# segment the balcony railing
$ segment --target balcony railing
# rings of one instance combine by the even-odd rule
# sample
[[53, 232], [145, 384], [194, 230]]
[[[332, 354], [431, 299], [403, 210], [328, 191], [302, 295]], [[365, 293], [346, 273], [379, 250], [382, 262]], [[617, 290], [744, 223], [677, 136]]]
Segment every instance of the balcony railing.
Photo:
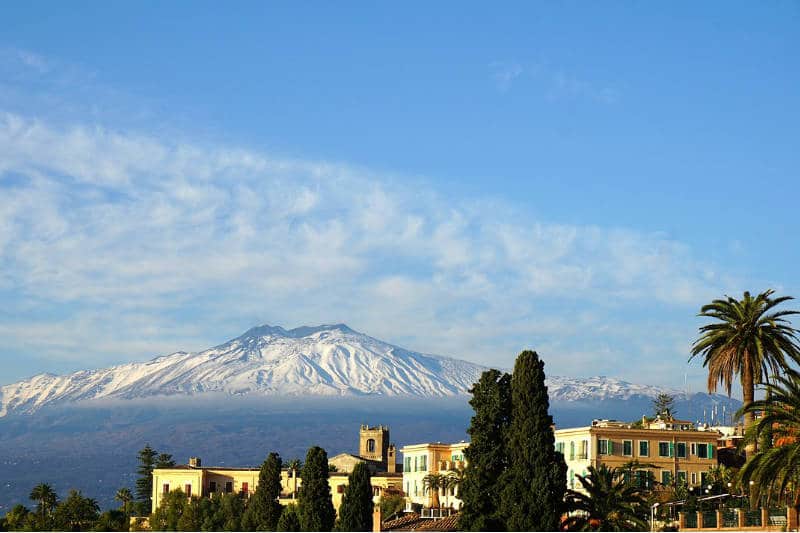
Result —
[[449, 517], [456, 512], [449, 508], [423, 508], [420, 512], [420, 518], [439, 519]]

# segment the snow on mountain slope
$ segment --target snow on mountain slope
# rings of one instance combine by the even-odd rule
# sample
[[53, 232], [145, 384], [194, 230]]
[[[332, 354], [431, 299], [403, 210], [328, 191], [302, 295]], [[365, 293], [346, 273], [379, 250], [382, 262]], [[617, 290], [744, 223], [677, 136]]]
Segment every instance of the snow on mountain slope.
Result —
[[[62, 376], [44, 374], [16, 383], [0, 387], [0, 417], [15, 413], [32, 413], [46, 406], [98, 399], [128, 399], [209, 393], [222, 393], [230, 395], [266, 394], [275, 395], [324, 395], [447, 396], [465, 394], [486, 368], [469, 362], [409, 351], [357, 332], [342, 324], [288, 329], [266, 325], [254, 328], [226, 343], [198, 353], [177, 352], [142, 363], [131, 363], [103, 369], [81, 371]], [[654, 386], [638, 385], [611, 378], [597, 377], [584, 379], [549, 376], [548, 384], [551, 403], [651, 398], [664, 391], [682, 397], [681, 392]]]
[[303, 327], [287, 331], [279, 327], [263, 326], [252, 329], [239, 337], [219, 346], [197, 353], [178, 352], [143, 363], [132, 363], [99, 370], [77, 372], [63, 376], [44, 374], [0, 388], [0, 416], [15, 412], [31, 413], [47, 405], [105, 398], [131, 399], [151, 396], [221, 392], [233, 395], [256, 393], [290, 395], [345, 395], [359, 394], [443, 396], [464, 394], [485, 368], [465, 361], [411, 352], [354, 331], [342, 324], [329, 326]]

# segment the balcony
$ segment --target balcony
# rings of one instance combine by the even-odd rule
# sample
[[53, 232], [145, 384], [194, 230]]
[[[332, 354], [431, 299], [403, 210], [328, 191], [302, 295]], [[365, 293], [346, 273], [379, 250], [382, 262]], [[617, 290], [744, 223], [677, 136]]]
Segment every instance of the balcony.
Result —
[[434, 519], [438, 519], [445, 518], [450, 516], [456, 512], [452, 509], [448, 508], [423, 508], [420, 512], [420, 517], [423, 518]]

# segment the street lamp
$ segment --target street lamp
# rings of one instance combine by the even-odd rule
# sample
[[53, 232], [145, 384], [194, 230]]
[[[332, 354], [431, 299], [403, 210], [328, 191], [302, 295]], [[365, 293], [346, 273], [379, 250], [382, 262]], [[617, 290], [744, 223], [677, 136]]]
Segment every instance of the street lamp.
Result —
[[655, 531], [655, 513], [657, 508], [660, 504], [658, 501], [651, 506], [651, 521], [650, 523], [651, 527], [651, 531]]

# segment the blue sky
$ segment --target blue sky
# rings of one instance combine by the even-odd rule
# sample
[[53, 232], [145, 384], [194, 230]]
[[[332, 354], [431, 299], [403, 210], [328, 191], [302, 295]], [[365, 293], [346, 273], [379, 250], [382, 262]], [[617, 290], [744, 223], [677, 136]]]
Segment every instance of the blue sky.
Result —
[[0, 361], [0, 384], [45, 371], [56, 373], [208, 347], [260, 323], [296, 325], [338, 322], [409, 348], [508, 367], [522, 347], [538, 348], [551, 373], [579, 376], [603, 374], [657, 384], [703, 388], [703, 369], [685, 365], [700, 305], [719, 295], [771, 288], [799, 296], [796, 204], [800, 113], [800, 8], [797, 3], [530, 3], [495, 6], [459, 3], [327, 3], [101, 2], [0, 4]]

